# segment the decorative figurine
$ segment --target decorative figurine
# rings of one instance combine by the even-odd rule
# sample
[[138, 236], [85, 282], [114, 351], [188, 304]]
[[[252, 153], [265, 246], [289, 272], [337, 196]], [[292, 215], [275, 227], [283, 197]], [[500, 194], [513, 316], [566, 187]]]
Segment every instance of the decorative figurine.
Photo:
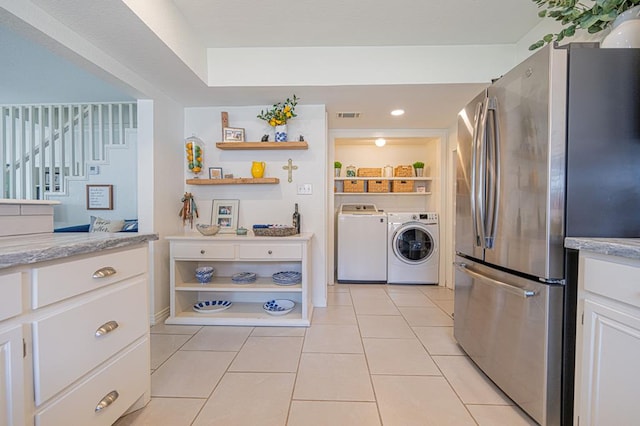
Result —
[[304, 136], [302, 135], [299, 136], [299, 141], [304, 141]]
[[262, 142], [267, 142], [269, 140], [269, 136], [268, 134], [264, 134], [261, 139]]
[[185, 192], [185, 193], [181, 201], [183, 203], [183, 207], [180, 209], [179, 216], [182, 218], [183, 226], [185, 226], [187, 221], [190, 223], [190, 227], [193, 228], [193, 223], [194, 217], [199, 217], [198, 211], [192, 193]]

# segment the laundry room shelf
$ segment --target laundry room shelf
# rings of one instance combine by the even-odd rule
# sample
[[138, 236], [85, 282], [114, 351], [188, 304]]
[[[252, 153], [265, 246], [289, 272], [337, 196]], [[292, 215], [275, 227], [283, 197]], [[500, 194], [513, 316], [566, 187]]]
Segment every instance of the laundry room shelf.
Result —
[[385, 196], [392, 196], [396, 195], [401, 196], [418, 196], [431, 195], [431, 192], [383, 192], [379, 193], [369, 192], [335, 192], [334, 195], [343, 195], [347, 196], [356, 195], [362, 195]]
[[371, 180], [378, 181], [382, 180], [397, 181], [431, 181], [434, 179], [431, 177], [335, 177], [334, 180], [337, 181], [365, 180]]
[[308, 149], [308, 145], [306, 141], [297, 141], [293, 142], [216, 142], [216, 148], [223, 150], [304, 150]]
[[225, 178], [223, 179], [187, 179], [186, 183], [190, 185], [227, 185], [250, 184], [279, 184], [279, 178]]

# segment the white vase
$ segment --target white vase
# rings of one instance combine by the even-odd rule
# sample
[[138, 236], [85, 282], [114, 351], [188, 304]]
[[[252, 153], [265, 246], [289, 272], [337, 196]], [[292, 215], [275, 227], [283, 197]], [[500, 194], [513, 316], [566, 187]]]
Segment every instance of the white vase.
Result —
[[279, 126], [275, 126], [275, 141], [278, 142], [283, 142], [287, 141], [287, 125], [277, 125]]
[[640, 48], [640, 5], [639, 5], [629, 9], [618, 16], [613, 23], [611, 31], [603, 40], [599, 46], [603, 48]]

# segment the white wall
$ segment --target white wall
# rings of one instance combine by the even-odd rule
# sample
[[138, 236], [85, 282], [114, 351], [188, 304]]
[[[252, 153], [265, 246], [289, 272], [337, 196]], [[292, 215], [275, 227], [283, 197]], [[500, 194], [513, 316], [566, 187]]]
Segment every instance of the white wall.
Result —
[[[137, 187], [131, 183], [137, 181], [137, 133], [133, 132], [127, 132], [125, 145], [115, 145], [106, 147], [106, 158], [104, 162], [97, 162], [91, 163], [99, 166], [99, 174], [95, 175], [87, 174], [85, 178], [79, 179], [68, 179], [67, 184], [66, 195], [48, 195], [47, 199], [61, 201], [60, 205], [54, 206], [54, 228], [58, 228], [86, 224], [90, 223], [90, 216], [95, 216], [103, 218], [116, 220], [125, 219], [134, 219], [138, 217], [137, 208]], [[113, 210], [88, 210], [86, 204], [86, 188], [87, 184], [113, 185]]]
[[137, 179], [138, 191], [138, 204], [140, 232], [154, 232], [159, 234], [159, 240], [151, 243], [150, 262], [150, 321], [157, 324], [169, 315], [169, 245], [165, 237], [171, 235], [177, 235], [183, 231], [177, 214], [181, 205], [180, 200], [184, 187], [181, 170], [184, 164], [181, 143], [176, 143], [182, 140], [184, 117], [184, 111], [181, 106], [161, 96], [157, 96], [154, 100], [142, 100], [138, 102], [138, 130], [139, 134]]
[[[212, 199], [239, 199], [239, 225], [249, 229], [255, 224], [291, 224], [295, 202], [299, 205], [302, 232], [314, 232], [311, 251], [312, 267], [313, 302], [315, 306], [326, 306], [326, 279], [325, 272], [326, 250], [326, 233], [325, 220], [326, 204], [327, 144], [325, 107], [321, 105], [298, 105], [296, 109], [297, 117], [288, 123], [289, 140], [297, 140], [302, 133], [309, 146], [309, 150], [218, 150], [214, 144], [221, 141], [221, 111], [228, 111], [230, 127], [245, 128], [245, 141], [259, 141], [263, 134], [270, 133], [270, 140], [274, 141], [273, 130], [255, 115], [269, 106], [185, 108], [184, 136], [173, 142], [180, 152], [184, 179], [193, 177], [186, 167], [184, 148], [184, 139], [194, 134], [204, 141], [204, 168], [207, 172], [209, 167], [222, 167], [224, 174], [232, 173], [236, 177], [251, 177], [250, 169], [253, 161], [262, 161], [266, 162], [265, 177], [278, 177], [281, 183], [274, 185], [184, 185], [184, 191], [193, 193], [200, 215], [195, 223], [210, 223]], [[310, 183], [313, 189], [313, 195], [297, 195], [297, 184]], [[290, 157], [298, 168], [293, 173], [293, 182], [289, 183], [287, 171], [283, 169]], [[185, 232], [198, 232], [186, 226]], [[177, 214], [180, 206], [176, 205], [175, 214], [178, 221]]]

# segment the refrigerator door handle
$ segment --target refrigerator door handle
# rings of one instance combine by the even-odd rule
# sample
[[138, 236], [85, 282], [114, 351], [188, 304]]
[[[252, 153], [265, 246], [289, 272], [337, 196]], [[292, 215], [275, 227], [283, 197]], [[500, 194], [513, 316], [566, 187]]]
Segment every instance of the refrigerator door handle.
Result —
[[490, 120], [490, 140], [487, 145], [487, 180], [486, 215], [484, 223], [487, 227], [485, 235], [485, 247], [489, 249], [493, 248], [496, 231], [497, 219], [497, 206], [499, 198], [500, 167], [499, 160], [500, 135], [498, 119], [498, 106], [496, 97], [492, 97], [487, 100], [487, 115], [486, 120]]
[[480, 145], [479, 138], [479, 129], [482, 119], [482, 114], [484, 103], [484, 101], [476, 104], [474, 116], [474, 124], [472, 138], [472, 147], [471, 152], [472, 156], [471, 177], [470, 203], [474, 237], [476, 246], [482, 246], [482, 243], [479, 231], [477, 207], [476, 202], [476, 194], [478, 186], [478, 162], [480, 158], [478, 151]]
[[501, 281], [491, 278], [474, 271], [467, 267], [466, 263], [458, 262], [454, 262], [455, 267], [462, 272], [474, 278], [481, 280], [486, 283], [523, 298], [527, 298], [532, 297], [536, 295], [535, 291], [521, 289], [510, 285]]
[[476, 207], [476, 214], [475, 219], [479, 233], [479, 236], [482, 248], [487, 248], [486, 241], [487, 232], [486, 225], [486, 213], [485, 208], [487, 185], [487, 139], [486, 135], [489, 100], [485, 98], [482, 109], [480, 124], [478, 128], [477, 149], [479, 153], [476, 163], [477, 171], [476, 170], [477, 180], [477, 185], [475, 189]]

